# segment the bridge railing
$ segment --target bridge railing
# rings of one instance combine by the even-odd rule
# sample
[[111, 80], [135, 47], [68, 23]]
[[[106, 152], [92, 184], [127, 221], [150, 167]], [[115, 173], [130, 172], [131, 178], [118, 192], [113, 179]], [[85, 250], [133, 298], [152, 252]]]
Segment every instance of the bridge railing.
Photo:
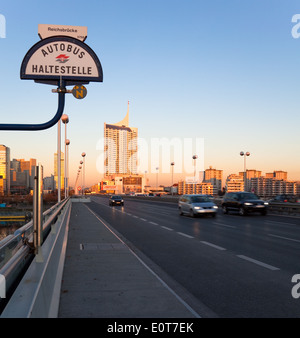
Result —
[[[8, 236], [0, 242], [0, 275], [5, 276], [6, 286], [6, 299], [0, 299], [0, 313], [13, 292], [18, 282], [35, 256], [32, 245], [33, 239], [33, 221], [31, 221], [26, 224], [14, 232], [14, 234]], [[59, 215], [70, 198], [66, 198], [62, 202], [58, 203], [43, 213], [43, 222], [42, 233], [43, 241], [46, 239], [51, 229], [51, 225], [55, 223]]]

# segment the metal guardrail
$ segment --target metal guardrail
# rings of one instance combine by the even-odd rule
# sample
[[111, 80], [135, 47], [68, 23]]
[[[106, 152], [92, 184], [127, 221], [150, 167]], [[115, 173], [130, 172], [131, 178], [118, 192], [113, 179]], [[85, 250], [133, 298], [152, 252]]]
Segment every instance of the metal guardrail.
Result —
[[[269, 205], [268, 210], [273, 213], [277, 213], [281, 215], [292, 215], [296, 216], [299, 215], [300, 217], [300, 203], [286, 203], [270, 202]], [[135, 200], [147, 200], [159, 202], [164, 202], [177, 203], [180, 196], [176, 195], [175, 196], [171, 196], [167, 195], [169, 196], [154, 197], [142, 196], [124, 196], [125, 200], [127, 199], [130, 200], [130, 199]], [[220, 207], [223, 199], [218, 197], [213, 199], [216, 205]]]
[[[6, 299], [0, 299], [0, 313], [2, 311], [24, 273], [34, 257], [34, 252], [31, 243], [33, 239], [33, 221], [30, 221], [22, 227], [16, 230], [14, 234], [9, 236], [0, 242], [0, 275], [4, 275], [6, 282]], [[43, 236], [43, 240], [45, 240], [50, 232], [51, 228], [51, 225], [55, 223], [59, 214], [70, 198], [68, 198], [59, 203], [54, 206], [43, 213], [43, 228], [42, 232]]]
[[284, 215], [300, 215], [300, 203], [283, 203], [273, 202], [269, 204], [269, 211]]

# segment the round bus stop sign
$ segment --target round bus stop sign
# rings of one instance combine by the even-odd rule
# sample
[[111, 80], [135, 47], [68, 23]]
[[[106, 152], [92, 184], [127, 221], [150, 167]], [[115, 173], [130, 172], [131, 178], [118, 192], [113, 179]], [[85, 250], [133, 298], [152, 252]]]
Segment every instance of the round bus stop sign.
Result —
[[81, 85], [75, 85], [72, 90], [72, 92], [73, 96], [77, 99], [83, 99], [87, 94], [87, 90], [85, 86]]
[[79, 191], [81, 191], [81, 187], [80, 186], [76, 189]]

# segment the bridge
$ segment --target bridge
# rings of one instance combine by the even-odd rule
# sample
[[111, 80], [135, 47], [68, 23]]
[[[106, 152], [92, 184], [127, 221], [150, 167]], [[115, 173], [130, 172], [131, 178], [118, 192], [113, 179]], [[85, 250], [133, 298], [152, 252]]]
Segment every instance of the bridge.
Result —
[[39, 252], [35, 254], [31, 246], [32, 226], [30, 222], [0, 243], [0, 286], [5, 284], [6, 298], [1, 298], [1, 318], [27, 318], [32, 317], [55, 318], [174, 318], [253, 317], [300, 317], [299, 300], [292, 296], [292, 276], [299, 274], [300, 244], [300, 207], [294, 204], [282, 204], [272, 205], [267, 216], [255, 215], [241, 216], [237, 214], [224, 215], [220, 209], [216, 218], [206, 217], [193, 218], [179, 215], [175, 198], [160, 198], [126, 197], [124, 206], [110, 207], [106, 196], [92, 196], [88, 198], [67, 198], [43, 214], [43, 243]]

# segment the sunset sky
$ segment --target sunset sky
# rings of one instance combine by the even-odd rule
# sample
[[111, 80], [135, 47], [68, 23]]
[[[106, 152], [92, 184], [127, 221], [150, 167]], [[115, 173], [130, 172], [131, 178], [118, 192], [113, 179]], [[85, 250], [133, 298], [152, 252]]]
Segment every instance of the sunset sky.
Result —
[[[57, 94], [52, 93], [53, 86], [38, 84], [31, 80], [20, 80], [20, 66], [27, 51], [38, 41], [38, 24], [49, 24], [87, 26], [88, 34], [86, 42], [98, 56], [102, 64], [104, 77], [103, 83], [91, 83], [86, 86], [88, 93], [84, 100], [77, 100], [70, 94], [66, 95], [65, 113], [69, 115], [68, 134], [70, 141], [70, 184], [74, 184], [82, 152], [86, 152], [86, 185], [96, 184], [103, 176], [96, 167], [102, 151], [100, 147], [105, 123], [115, 123], [123, 119], [127, 111], [127, 102], [130, 101], [129, 125], [138, 128], [139, 136], [150, 151], [154, 139], [171, 141], [175, 139], [182, 144], [188, 139], [195, 148], [197, 140], [201, 140], [197, 171], [211, 167], [224, 170], [224, 180], [229, 174], [243, 171], [244, 163], [239, 153], [248, 151], [252, 154], [247, 159], [247, 168], [260, 170], [264, 173], [279, 170], [288, 171], [288, 179], [300, 181], [300, 38], [295, 39], [291, 32], [294, 25], [291, 18], [300, 12], [300, 1], [270, 0], [152, 0], [38, 1], [21, 1], [11, 0], [0, 3], [0, 12], [5, 18], [5, 38], [0, 38], [0, 65], [1, 123], [41, 123], [50, 120], [55, 114], [57, 107]], [[34, 132], [0, 131], [0, 143], [11, 148], [11, 158], [35, 158], [43, 165], [46, 176], [54, 173], [54, 154], [57, 148], [57, 125], [47, 130]], [[141, 153], [141, 172], [147, 171], [154, 185], [157, 172], [152, 168], [168, 168], [169, 162], [179, 158], [172, 149], [171, 158], [160, 156], [160, 164], [156, 157], [145, 166], [145, 155]], [[185, 174], [181, 172], [182, 164], [176, 160], [175, 179], [185, 178]], [[160, 173], [160, 183], [170, 184], [170, 173]], [[182, 155], [191, 167], [193, 150]]]

